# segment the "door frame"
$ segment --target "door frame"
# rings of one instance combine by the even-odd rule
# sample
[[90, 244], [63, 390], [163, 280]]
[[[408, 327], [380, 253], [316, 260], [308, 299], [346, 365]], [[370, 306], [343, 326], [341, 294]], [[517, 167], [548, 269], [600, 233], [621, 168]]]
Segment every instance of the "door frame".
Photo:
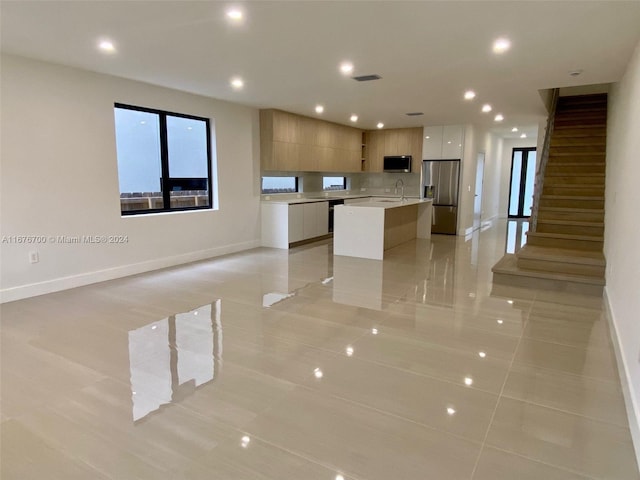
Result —
[[[509, 218], [529, 218], [523, 215], [525, 191], [526, 191], [526, 175], [528, 164], [528, 160], [529, 152], [533, 152], [537, 151], [537, 147], [514, 147], [512, 150], [509, 191], [508, 193], [507, 216]], [[510, 215], [511, 207], [511, 196], [513, 185], [513, 178], [514, 160], [516, 152], [522, 152], [522, 162], [520, 174], [518, 204], [518, 215]]]

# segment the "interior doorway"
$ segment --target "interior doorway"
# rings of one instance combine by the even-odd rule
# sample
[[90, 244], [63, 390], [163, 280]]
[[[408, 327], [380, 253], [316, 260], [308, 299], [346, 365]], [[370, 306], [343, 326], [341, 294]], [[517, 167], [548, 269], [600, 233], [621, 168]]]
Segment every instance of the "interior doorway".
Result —
[[508, 215], [509, 218], [526, 218], [530, 217], [532, 208], [536, 166], [536, 147], [529, 148], [514, 148], [512, 152], [512, 158]]
[[482, 209], [482, 201], [483, 181], [484, 173], [485, 153], [478, 153], [477, 157], [476, 178], [475, 186], [474, 207], [473, 230], [479, 229], [481, 225]]

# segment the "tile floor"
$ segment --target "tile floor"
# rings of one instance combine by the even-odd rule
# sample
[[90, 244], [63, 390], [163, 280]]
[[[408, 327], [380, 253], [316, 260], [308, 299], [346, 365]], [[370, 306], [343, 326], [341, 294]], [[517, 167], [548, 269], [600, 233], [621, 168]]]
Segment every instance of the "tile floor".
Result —
[[286, 251], [262, 249], [2, 305], [1, 335], [1, 479], [6, 480], [53, 479], [240, 479], [367, 480], [384, 479], [626, 479], [639, 479], [614, 357], [601, 298], [492, 286], [490, 268], [504, 253], [507, 230], [505, 221], [468, 239], [443, 236], [405, 244], [390, 251], [384, 262], [332, 256], [330, 241]]

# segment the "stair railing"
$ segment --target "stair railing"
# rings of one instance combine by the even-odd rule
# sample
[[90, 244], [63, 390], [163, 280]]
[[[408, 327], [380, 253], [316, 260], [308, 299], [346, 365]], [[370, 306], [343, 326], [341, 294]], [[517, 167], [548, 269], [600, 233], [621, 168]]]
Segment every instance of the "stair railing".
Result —
[[560, 90], [556, 88], [551, 90], [551, 100], [543, 147], [536, 173], [532, 209], [530, 220], [529, 231], [536, 232], [537, 228], [538, 213], [540, 200], [542, 193], [545, 173], [549, 157], [550, 143], [554, 128], [555, 114]]

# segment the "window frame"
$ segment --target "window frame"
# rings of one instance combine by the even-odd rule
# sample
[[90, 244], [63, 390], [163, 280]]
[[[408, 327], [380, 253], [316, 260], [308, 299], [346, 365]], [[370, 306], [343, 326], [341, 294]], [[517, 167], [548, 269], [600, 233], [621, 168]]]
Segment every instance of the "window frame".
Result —
[[[296, 193], [300, 193], [299, 176], [295, 175], [275, 175], [271, 176], [267, 175], [261, 175], [261, 195], [283, 195]], [[291, 192], [265, 192], [263, 188], [263, 178], [295, 178], [295, 191]]]
[[[161, 190], [163, 201], [163, 208], [129, 210], [123, 211], [120, 203], [121, 216], [128, 216], [175, 212], [198, 210], [213, 210], [213, 181], [211, 131], [209, 118], [150, 108], [114, 102], [114, 110], [118, 108], [154, 114], [158, 115], [159, 119], [161, 175]], [[201, 206], [171, 207], [171, 185], [179, 181], [202, 179], [198, 177], [170, 177], [167, 120], [167, 116], [177, 117], [205, 122], [207, 154], [207, 169], [208, 205]], [[122, 192], [119, 192], [121, 198]]]

